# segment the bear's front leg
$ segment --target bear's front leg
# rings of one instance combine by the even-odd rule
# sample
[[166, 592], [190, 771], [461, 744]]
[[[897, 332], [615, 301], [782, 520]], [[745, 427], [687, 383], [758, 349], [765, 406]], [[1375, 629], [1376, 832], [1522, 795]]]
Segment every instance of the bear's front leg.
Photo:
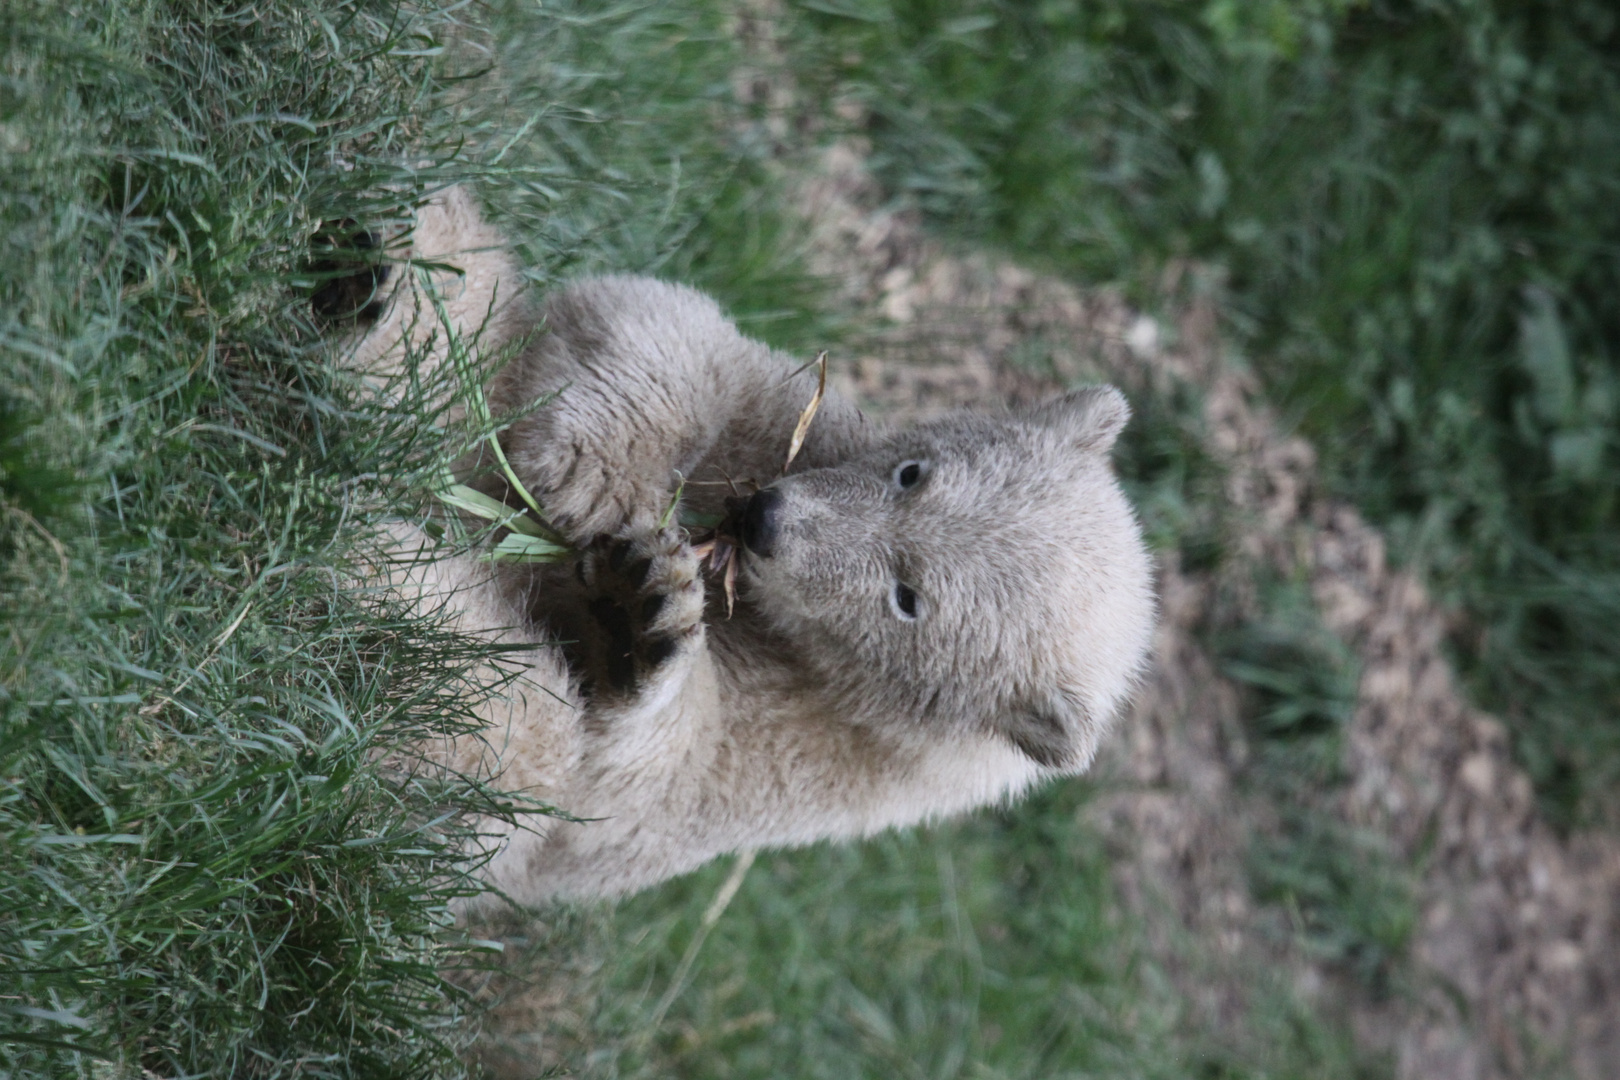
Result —
[[[502, 437], [506, 455], [516, 473], [541, 504], [550, 523], [576, 547], [601, 534], [624, 536], [630, 530], [654, 531], [684, 479], [720, 480], [714, 465], [743, 469], [739, 481], [760, 469], [750, 455], [763, 455], [775, 473], [807, 394], [786, 386], [793, 369], [759, 344], [744, 340], [711, 299], [685, 288], [643, 278], [597, 278], [556, 291], [547, 298], [542, 332], [496, 376], [488, 392], [494, 410], [521, 412]], [[749, 460], [711, 459], [716, 446], [747, 449]], [[769, 433], [766, 439], [753, 436], [755, 425]], [[781, 417], [777, 406], [794, 401]]]
[[702, 646], [704, 591], [697, 558], [678, 527], [652, 532], [631, 533], [595, 539], [582, 553], [574, 571], [580, 592], [571, 628], [576, 639], [563, 647], [581, 682], [581, 690], [594, 701], [627, 700], [643, 692], [649, 683], [671, 672], [685, 656]]
[[657, 417], [636, 421], [634, 402], [588, 396], [584, 388], [570, 388], [565, 395], [514, 427], [507, 453], [513, 467], [541, 504], [549, 523], [574, 545], [583, 545], [596, 536], [651, 532], [671, 502], [680, 482], [675, 470], [679, 440], [659, 430]]

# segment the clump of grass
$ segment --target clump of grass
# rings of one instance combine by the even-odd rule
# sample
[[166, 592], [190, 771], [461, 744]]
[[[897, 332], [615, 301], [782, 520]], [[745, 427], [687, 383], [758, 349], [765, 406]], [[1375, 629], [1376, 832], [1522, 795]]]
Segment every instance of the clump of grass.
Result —
[[88, 8], [22, 0], [0, 9], [0, 140], [8, 163], [0, 193], [0, 417], [0, 1072], [19, 1077], [99, 1074], [455, 1076], [465, 999], [442, 973], [477, 956], [451, 927], [450, 904], [475, 890], [471, 813], [510, 819], [526, 810], [475, 778], [450, 775], [415, 758], [413, 747], [473, 730], [488, 651], [366, 589], [380, 525], [428, 482], [445, 447], [425, 396], [386, 403], [330, 364], [325, 327], [311, 317], [311, 238], [330, 222], [403, 219], [419, 192], [468, 173], [451, 135], [425, 118], [447, 75], [435, 58], [456, 29], [454, 5], [355, 2], [216, 4], [126, 2]]
[[1620, 23], [1604, 4], [1300, 0], [1190, 5], [1138, 0], [1099, 4], [1012, 4], [989, 0], [843, 0], [792, 5], [788, 32], [805, 85], [864, 102], [875, 167], [890, 189], [956, 232], [1064, 272], [1150, 287], [1167, 259], [1191, 256], [1227, 270], [1229, 323], [1275, 396], [1319, 447], [1329, 480], [1391, 534], [1395, 552], [1424, 570], [1469, 617], [1455, 644], [1478, 693], [1511, 724], [1518, 752], [1555, 820], [1570, 825], [1611, 814], [1602, 796], [1620, 776], [1620, 648], [1610, 631], [1620, 594], [1620, 443], [1614, 436], [1620, 374], [1614, 247], [1620, 228], [1620, 83], [1611, 59]]
[[1358, 664], [1348, 647], [1322, 625], [1303, 584], [1275, 580], [1264, 583], [1261, 590], [1261, 613], [1218, 638], [1223, 673], [1253, 690], [1252, 726], [1271, 744], [1281, 747], [1296, 746], [1311, 756], [1311, 782], [1336, 778], [1343, 732], [1352, 717], [1357, 696]]

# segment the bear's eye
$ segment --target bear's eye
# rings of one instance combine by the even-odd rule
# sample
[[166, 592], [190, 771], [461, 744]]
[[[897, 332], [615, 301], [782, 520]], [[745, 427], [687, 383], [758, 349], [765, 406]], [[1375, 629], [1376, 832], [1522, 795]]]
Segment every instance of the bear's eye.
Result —
[[926, 467], [924, 461], [914, 460], [906, 460], [897, 465], [893, 474], [893, 480], [896, 486], [903, 490], [914, 487], [922, 478]]
[[890, 594], [890, 600], [891, 606], [897, 616], [906, 621], [914, 621], [918, 616], [918, 599], [914, 590], [903, 583], [897, 582]]

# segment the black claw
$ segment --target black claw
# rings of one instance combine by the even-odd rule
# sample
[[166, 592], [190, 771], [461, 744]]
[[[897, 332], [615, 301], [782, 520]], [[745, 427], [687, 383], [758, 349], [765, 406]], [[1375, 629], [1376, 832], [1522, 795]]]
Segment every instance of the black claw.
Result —
[[621, 570], [629, 554], [629, 543], [622, 541], [613, 545], [610, 549], [608, 560], [609, 568], [616, 573]]
[[665, 594], [653, 594], [644, 600], [641, 607], [641, 620], [644, 626], [649, 625], [655, 621], [665, 602], [666, 598]]

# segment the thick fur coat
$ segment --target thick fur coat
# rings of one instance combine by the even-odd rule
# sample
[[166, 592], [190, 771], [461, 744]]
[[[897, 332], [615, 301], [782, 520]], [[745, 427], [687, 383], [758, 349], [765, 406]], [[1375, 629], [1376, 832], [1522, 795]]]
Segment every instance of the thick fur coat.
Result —
[[[407, 256], [461, 271], [395, 275], [379, 318], [354, 347], [355, 362], [375, 373], [398, 368], [409, 340], [442, 364], [443, 334], [426, 301], [432, 290], [453, 327], [490, 349], [525, 342], [485, 390], [497, 413], [556, 395], [506, 429], [502, 444], [512, 466], [580, 556], [555, 567], [492, 565], [467, 554], [417, 561], [394, 573], [394, 586], [423, 607], [448, 606], [463, 630], [522, 647], [523, 677], [488, 707], [485, 737], [451, 753], [587, 821], [554, 821], [503, 835], [487, 874], [513, 900], [627, 894], [732, 851], [862, 836], [1012, 798], [1043, 778], [1085, 770], [1132, 687], [1148, 646], [1154, 609], [1149, 558], [1107, 456], [1129, 416], [1124, 398], [1111, 387], [1084, 388], [1022, 413], [956, 416], [888, 433], [829, 391], [787, 476], [781, 476], [791, 434], [815, 388], [816, 371], [741, 335], [712, 300], [690, 289], [646, 278], [608, 277], [580, 281], [539, 300], [525, 291], [519, 268], [463, 190], [451, 189], [421, 208]], [[719, 576], [705, 573], [680, 518], [724, 518], [739, 544], [735, 610], [729, 615]], [[403, 524], [396, 532], [401, 549], [432, 548], [425, 536]], [[472, 482], [510, 498], [488, 473]]]

